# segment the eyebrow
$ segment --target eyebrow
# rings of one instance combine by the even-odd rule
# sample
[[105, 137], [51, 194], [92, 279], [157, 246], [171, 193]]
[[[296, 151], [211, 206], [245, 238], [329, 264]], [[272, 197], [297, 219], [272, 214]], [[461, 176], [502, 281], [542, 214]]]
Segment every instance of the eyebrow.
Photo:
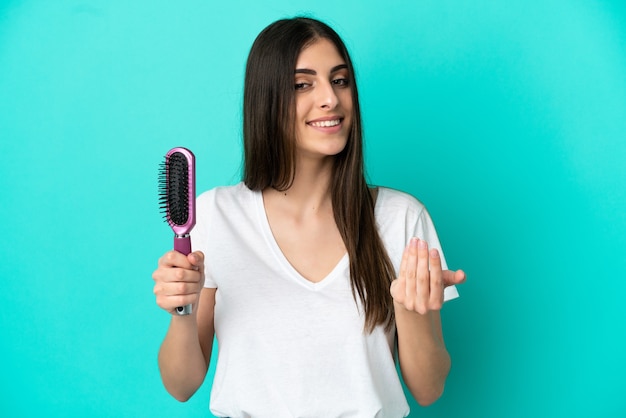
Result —
[[[307, 69], [297, 69], [293, 72], [296, 74], [302, 74], [317, 75], [317, 73], [315, 70]], [[331, 74], [343, 69], [347, 69], [348, 68], [347, 64], [341, 64], [332, 68], [330, 72]]]

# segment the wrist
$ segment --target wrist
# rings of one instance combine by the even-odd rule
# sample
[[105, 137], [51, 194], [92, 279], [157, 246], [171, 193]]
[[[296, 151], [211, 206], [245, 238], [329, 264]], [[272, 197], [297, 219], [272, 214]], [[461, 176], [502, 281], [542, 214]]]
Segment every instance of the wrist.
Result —
[[407, 309], [405, 305], [394, 300], [393, 302], [394, 310], [396, 317], [399, 315], [401, 316], [412, 317], [424, 318], [428, 317], [428, 313], [424, 314], [420, 314], [420, 313], [414, 310], [411, 310]]

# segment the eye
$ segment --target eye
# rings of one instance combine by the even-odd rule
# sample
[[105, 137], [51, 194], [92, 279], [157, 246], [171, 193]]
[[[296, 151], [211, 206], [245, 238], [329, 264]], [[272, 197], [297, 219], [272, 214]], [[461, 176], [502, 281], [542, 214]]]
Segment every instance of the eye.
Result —
[[294, 89], [297, 90], [303, 90], [310, 86], [312, 84], [305, 82], [296, 82], [294, 86]]
[[348, 78], [339, 78], [332, 80], [332, 84], [338, 86], [342, 87], [346, 87], [349, 86], [350, 82], [349, 82]]

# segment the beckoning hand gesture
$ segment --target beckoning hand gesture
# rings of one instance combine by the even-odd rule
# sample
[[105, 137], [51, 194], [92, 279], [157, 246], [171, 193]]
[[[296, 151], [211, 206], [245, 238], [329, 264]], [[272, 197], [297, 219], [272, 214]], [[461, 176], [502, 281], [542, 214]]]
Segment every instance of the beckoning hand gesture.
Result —
[[439, 252], [434, 248], [429, 251], [427, 242], [413, 237], [405, 249], [402, 259], [398, 278], [391, 283], [390, 292], [396, 305], [400, 305], [406, 309], [423, 315], [431, 311], [440, 310], [443, 304], [445, 287], [462, 283], [466, 280], [466, 274], [461, 270], [454, 271], [442, 269]]

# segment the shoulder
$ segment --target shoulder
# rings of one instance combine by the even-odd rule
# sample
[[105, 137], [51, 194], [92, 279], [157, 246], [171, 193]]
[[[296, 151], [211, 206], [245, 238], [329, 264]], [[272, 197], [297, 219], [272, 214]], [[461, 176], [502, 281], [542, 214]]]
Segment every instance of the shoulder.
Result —
[[399, 236], [404, 235], [405, 243], [412, 236], [418, 236], [425, 240], [435, 232], [434, 224], [426, 207], [419, 199], [408, 193], [401, 191], [384, 187], [380, 187], [378, 197], [375, 208], [375, 215], [379, 230], [383, 234], [390, 233]]
[[378, 187], [378, 196], [376, 202], [376, 211], [377, 215], [388, 215], [404, 213], [411, 213], [415, 215], [418, 215], [424, 211], [425, 207], [422, 202], [412, 195], [402, 191], [386, 187]]
[[198, 229], [207, 228], [227, 228], [229, 227], [238, 228], [242, 227], [242, 223], [257, 219], [256, 211], [257, 212], [260, 196], [260, 192], [249, 190], [244, 183], [240, 183], [233, 185], [216, 187], [206, 191], [199, 195], [196, 200], [196, 223]]
[[208, 190], [200, 194], [197, 198], [197, 204], [202, 206], [207, 205], [225, 204], [227, 205], [231, 203], [239, 203], [243, 200], [251, 198], [255, 192], [247, 188], [243, 182], [241, 182], [234, 185], [224, 186], [219, 186]]

